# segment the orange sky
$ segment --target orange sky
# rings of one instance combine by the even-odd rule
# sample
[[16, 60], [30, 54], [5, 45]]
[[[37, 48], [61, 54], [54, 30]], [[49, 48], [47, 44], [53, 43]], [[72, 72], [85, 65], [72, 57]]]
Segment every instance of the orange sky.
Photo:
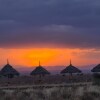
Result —
[[94, 64], [99, 63], [100, 55], [100, 51], [92, 49], [64, 49], [65, 48], [59, 49], [55, 49], [51, 48], [53, 49], [45, 48], [36, 48], [32, 49], [0, 49], [0, 65], [5, 65], [6, 63], [6, 59], [8, 58], [11, 65], [16, 65], [14, 66], [18, 65], [30, 67], [31, 66], [37, 66], [40, 59], [41, 65], [46, 66], [55, 66], [64, 65], [64, 66], [69, 64], [69, 60], [72, 59], [72, 63], [75, 65], [80, 66], [91, 64]]

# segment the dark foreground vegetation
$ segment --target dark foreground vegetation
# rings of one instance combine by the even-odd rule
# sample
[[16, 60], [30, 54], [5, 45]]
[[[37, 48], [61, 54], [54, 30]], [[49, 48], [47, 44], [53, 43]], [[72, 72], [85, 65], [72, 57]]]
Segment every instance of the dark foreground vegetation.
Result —
[[[58, 76], [60, 75], [52, 76], [48, 76], [41, 79], [42, 81], [43, 82], [39, 84], [35, 82], [38, 82], [38, 77], [26, 77], [26, 76], [10, 79], [1, 78], [0, 81], [0, 100], [100, 100], [100, 76], [97, 74], [92, 75], [94, 76], [89, 75], [75, 76], [70, 80], [70, 77], [64, 76]], [[38, 85], [41, 87], [37, 88], [30, 88], [31, 85]], [[42, 87], [42, 85], [51, 85], [54, 84], [54, 86], [52, 87], [45, 87], [47, 86]], [[19, 88], [15, 88], [18, 86], [23, 86], [28, 88], [23, 89]], [[62, 84], [71, 84], [68, 86], [60, 86]], [[13, 86], [13, 89], [9, 88], [9, 87]], [[77, 85], [77, 83], [82, 83], [79, 85]], [[85, 85], [81, 85], [84, 83], [86, 83]], [[92, 83], [93, 84], [88, 84], [88, 83]], [[56, 86], [57, 84], [58, 86]], [[28, 86], [30, 87], [27, 87]]]
[[92, 85], [90, 86], [80, 86], [64, 87], [58, 87], [48, 88], [34, 89], [18, 90], [0, 90], [0, 100], [100, 100], [100, 87], [95, 85], [94, 86]]

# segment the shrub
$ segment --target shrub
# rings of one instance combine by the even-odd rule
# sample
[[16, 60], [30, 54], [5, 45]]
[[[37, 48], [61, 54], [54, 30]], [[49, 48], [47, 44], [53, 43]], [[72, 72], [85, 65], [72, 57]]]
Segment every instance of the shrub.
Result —
[[4, 91], [0, 91], [0, 100], [99, 100], [100, 98], [100, 87], [98, 86], [94, 86], [90, 85], [92, 86], [84, 86], [86, 87], [81, 86], [77, 87], [79, 86], [75, 87], [76, 86], [72, 87], [59, 87], [49, 88], [39, 89], [35, 89], [31, 90], [33, 89], [21, 90], [16, 90], [10, 93], [5, 91], [4, 93]]

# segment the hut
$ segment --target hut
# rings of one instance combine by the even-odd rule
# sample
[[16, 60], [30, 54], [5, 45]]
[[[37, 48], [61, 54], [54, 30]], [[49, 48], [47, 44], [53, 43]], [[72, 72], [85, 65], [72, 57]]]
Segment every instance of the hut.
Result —
[[10, 65], [8, 61], [7, 62], [7, 63], [1, 70], [0, 74], [5, 77], [10, 78], [12, 78], [16, 76], [19, 76], [19, 72], [18, 72]]
[[100, 64], [98, 64], [98, 65], [94, 67], [91, 71], [92, 73], [93, 71], [93, 83], [99, 85], [100, 85]]
[[66, 68], [61, 71], [61, 74], [66, 74], [67, 73], [71, 75], [71, 77], [73, 73], [81, 73], [81, 70], [80, 70], [72, 65], [71, 61], [70, 60], [70, 65], [66, 67]]
[[92, 73], [93, 71], [93, 76], [97, 78], [100, 78], [100, 64], [98, 64], [98, 65], [94, 67], [91, 71]]
[[40, 65], [40, 61], [39, 63], [39, 66], [36, 67], [30, 74], [30, 75], [35, 76], [37, 75], [41, 77], [42, 76], [49, 75], [51, 73], [49, 72], [44, 68]]
[[0, 70], [0, 77], [2, 77], [1, 72]]
[[100, 64], [99, 64], [91, 70], [91, 72], [98, 73], [100, 73]]

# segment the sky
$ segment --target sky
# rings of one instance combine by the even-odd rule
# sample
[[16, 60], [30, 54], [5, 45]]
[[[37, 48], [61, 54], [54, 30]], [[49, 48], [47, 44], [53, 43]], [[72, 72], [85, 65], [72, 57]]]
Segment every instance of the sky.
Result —
[[46, 66], [57, 66], [68, 65], [71, 58], [73, 63], [73, 64], [77, 66], [82, 66], [87, 65], [96, 64], [100, 63], [100, 10], [100, 0], [0, 0], [0, 61], [1, 68], [5, 63], [6, 65], [6, 59], [9, 59], [9, 61], [12, 65], [17, 66], [24, 66], [28, 67], [33, 66], [37, 66], [39, 61], [41, 62], [41, 65]]

